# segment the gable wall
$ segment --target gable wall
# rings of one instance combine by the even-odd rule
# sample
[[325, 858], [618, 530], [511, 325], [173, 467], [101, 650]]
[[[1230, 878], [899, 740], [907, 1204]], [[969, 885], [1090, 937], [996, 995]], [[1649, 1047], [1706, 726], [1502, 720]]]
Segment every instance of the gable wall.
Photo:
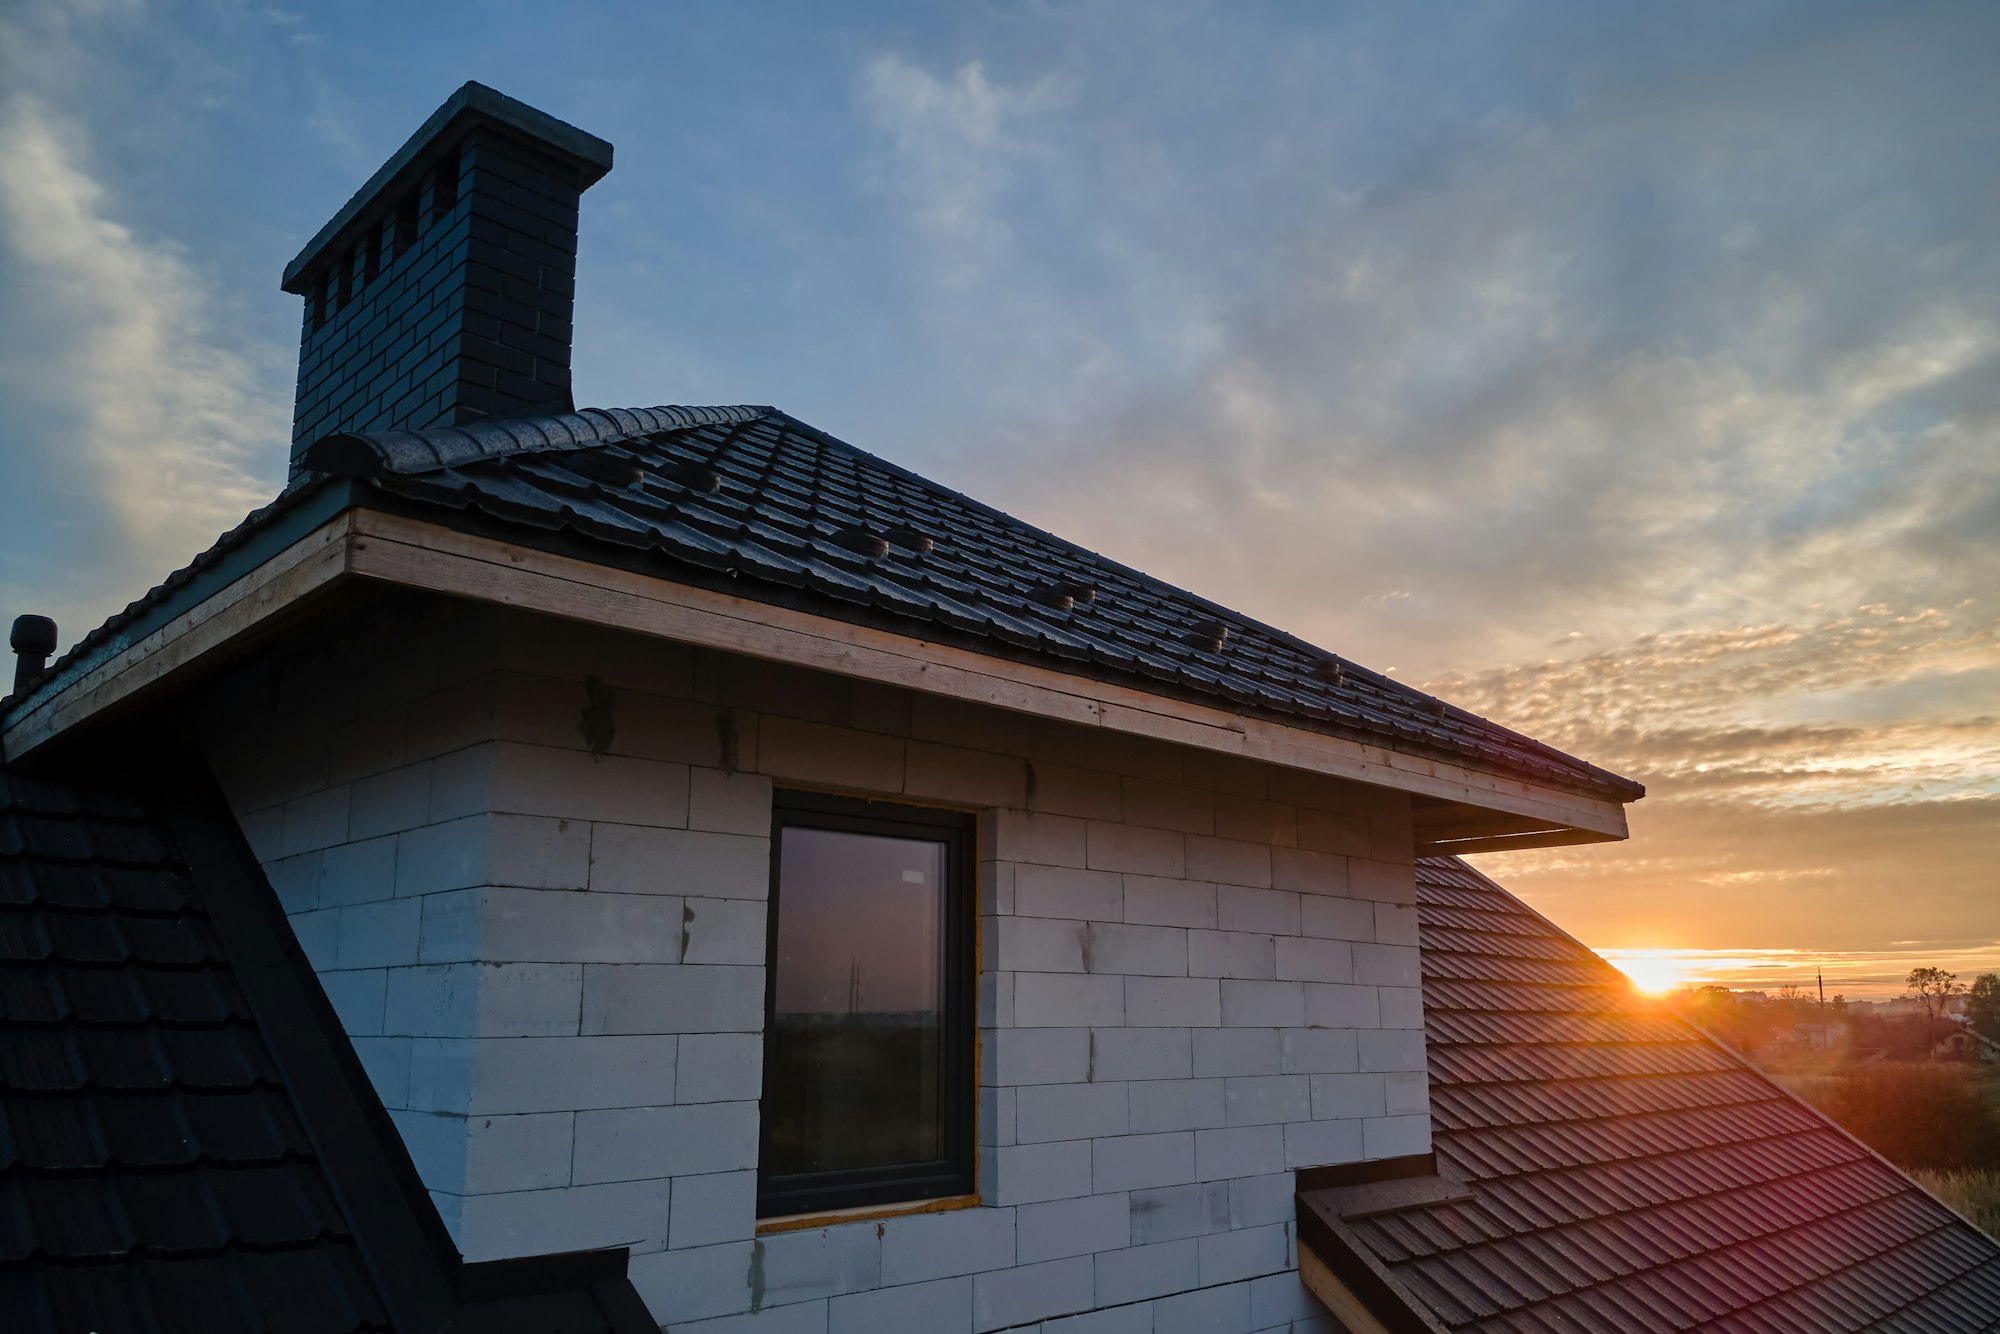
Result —
[[[377, 634], [244, 675], [216, 692], [209, 725], [224, 783], [461, 1246], [473, 1260], [595, 1245], [631, 1245], [633, 1276], [659, 1318], [683, 1329], [1006, 1329], [1093, 1308], [1119, 1307], [1114, 1328], [1260, 1331], [1315, 1317], [1292, 1270], [1292, 1168], [1422, 1152], [1428, 1144], [1407, 799], [1396, 794], [786, 668], [503, 612], [403, 607], [390, 672]], [[753, 1212], [772, 782], [953, 804], [981, 812], [980, 1208], [754, 1236]], [[327, 684], [367, 680], [365, 699]]]

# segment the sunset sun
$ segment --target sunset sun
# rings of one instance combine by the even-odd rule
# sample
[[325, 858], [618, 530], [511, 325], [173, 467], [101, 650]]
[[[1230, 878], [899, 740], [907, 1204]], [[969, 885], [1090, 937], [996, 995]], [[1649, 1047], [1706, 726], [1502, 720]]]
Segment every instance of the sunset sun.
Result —
[[1660, 949], [1606, 951], [1607, 960], [1625, 974], [1637, 990], [1650, 995], [1664, 995], [1687, 981], [1686, 961], [1678, 951]]

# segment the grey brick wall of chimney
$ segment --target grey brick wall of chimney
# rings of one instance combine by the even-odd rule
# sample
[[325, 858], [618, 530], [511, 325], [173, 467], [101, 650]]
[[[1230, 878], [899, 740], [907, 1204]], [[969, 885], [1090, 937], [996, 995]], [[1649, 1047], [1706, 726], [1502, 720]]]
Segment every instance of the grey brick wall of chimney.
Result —
[[309, 444], [336, 432], [427, 428], [525, 412], [570, 410], [572, 332], [579, 196], [611, 168], [612, 145], [477, 83], [467, 83], [444, 104], [318, 234], [284, 271], [283, 289], [305, 297], [292, 446], [293, 467]]

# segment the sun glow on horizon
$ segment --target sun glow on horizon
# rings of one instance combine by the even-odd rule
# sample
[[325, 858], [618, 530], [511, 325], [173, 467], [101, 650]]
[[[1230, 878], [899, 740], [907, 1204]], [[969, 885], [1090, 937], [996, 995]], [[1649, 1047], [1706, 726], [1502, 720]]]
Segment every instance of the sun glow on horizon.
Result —
[[1670, 949], [1627, 949], [1603, 951], [1604, 957], [1628, 977], [1636, 989], [1649, 995], [1664, 995], [1690, 982], [1689, 961], [1684, 952]]

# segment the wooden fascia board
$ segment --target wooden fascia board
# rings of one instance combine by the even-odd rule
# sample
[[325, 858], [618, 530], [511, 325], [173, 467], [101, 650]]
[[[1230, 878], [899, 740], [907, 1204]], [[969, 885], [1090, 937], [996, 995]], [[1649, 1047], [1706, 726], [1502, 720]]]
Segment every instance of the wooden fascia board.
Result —
[[249, 572], [150, 633], [50, 688], [46, 696], [32, 697], [8, 716], [0, 745], [9, 760], [25, 756], [75, 725], [124, 703], [264, 623], [301, 600], [330, 586], [347, 574], [355, 509], [342, 511]]
[[1572, 843], [1624, 838], [1628, 833], [1622, 804], [1490, 775], [1444, 762], [971, 651], [526, 547], [387, 512], [356, 510], [347, 567], [356, 575], [648, 634], [712, 649], [771, 659], [1019, 712], [1156, 739], [1526, 817], [1553, 831], [1576, 831]]

